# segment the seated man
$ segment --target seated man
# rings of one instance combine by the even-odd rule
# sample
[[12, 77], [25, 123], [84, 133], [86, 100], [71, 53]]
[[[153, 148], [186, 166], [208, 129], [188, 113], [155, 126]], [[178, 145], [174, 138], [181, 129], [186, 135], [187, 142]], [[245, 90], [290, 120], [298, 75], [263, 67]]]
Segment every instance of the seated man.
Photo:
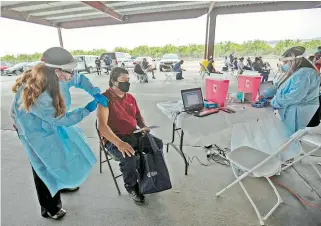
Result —
[[238, 65], [238, 71], [241, 75], [243, 72], [243, 71], [247, 70], [251, 70], [251, 68], [247, 66], [245, 66], [243, 62], [244, 62], [244, 57], [241, 57], [239, 61], [237, 67]]
[[150, 65], [146, 58], [143, 58], [142, 67], [145, 71], [153, 73], [152, 74], [152, 78], [155, 79], [156, 79], [154, 74], [154, 70], [152, 66], [153, 65]]
[[144, 70], [142, 69], [141, 65], [137, 63], [135, 66], [134, 71], [138, 76], [137, 76], [139, 81], [143, 83], [146, 83], [144, 82], [148, 83], [148, 77]]
[[180, 80], [184, 79], [182, 76], [182, 71], [186, 71], [185, 70], [181, 68], [181, 66], [184, 62], [185, 61], [181, 60], [179, 62], [174, 65], [173, 70], [175, 73], [176, 71], [176, 80]]
[[234, 70], [238, 70], [238, 59], [239, 58], [235, 57], [233, 62], [233, 66]]
[[213, 58], [210, 58], [208, 62], [207, 68], [210, 73], [223, 74], [220, 72], [216, 71], [216, 70], [213, 66], [213, 62], [214, 62]]
[[251, 69], [249, 70], [253, 70], [251, 58], [249, 56], [247, 59], [247, 65], [245, 65], [249, 68]]
[[258, 56], [257, 58], [256, 56], [255, 61], [252, 65], [252, 66], [254, 70], [259, 72], [261, 74], [262, 78], [262, 82], [268, 81], [269, 73], [269, 71], [265, 70], [260, 66], [261, 62], [260, 58]]
[[[138, 160], [134, 150], [138, 151], [138, 146], [139, 140], [141, 137], [145, 153], [152, 149], [148, 138], [145, 134], [150, 131], [146, 125], [135, 99], [132, 95], [128, 93], [130, 85], [128, 71], [123, 68], [117, 67], [110, 74], [109, 88], [104, 94], [109, 100], [109, 106], [106, 108], [102, 107], [98, 107], [97, 118], [98, 116], [98, 128], [101, 135], [106, 141], [106, 147], [109, 152], [120, 160], [120, 169], [123, 175], [124, 184], [126, 189], [134, 201], [136, 203], [140, 204], [144, 203], [145, 199], [143, 195], [139, 193], [138, 174]], [[155, 137], [153, 137], [159, 149], [163, 148], [162, 140]], [[137, 134], [133, 134], [137, 127], [144, 128], [143, 133]]]

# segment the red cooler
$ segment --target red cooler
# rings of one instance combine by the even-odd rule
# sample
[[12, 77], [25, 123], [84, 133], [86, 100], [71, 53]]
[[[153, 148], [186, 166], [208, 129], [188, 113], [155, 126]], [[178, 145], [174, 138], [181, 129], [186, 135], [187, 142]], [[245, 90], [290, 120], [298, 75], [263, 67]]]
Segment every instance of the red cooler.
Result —
[[259, 75], [255, 76], [249, 75], [239, 75], [238, 78], [238, 92], [247, 93], [251, 93], [252, 95], [252, 101], [255, 101], [260, 87], [261, 81], [261, 76]]
[[223, 80], [215, 79], [208, 77], [205, 79], [206, 89], [206, 99], [209, 101], [214, 102], [218, 104], [223, 107], [225, 103], [227, 97], [229, 85], [229, 80]]

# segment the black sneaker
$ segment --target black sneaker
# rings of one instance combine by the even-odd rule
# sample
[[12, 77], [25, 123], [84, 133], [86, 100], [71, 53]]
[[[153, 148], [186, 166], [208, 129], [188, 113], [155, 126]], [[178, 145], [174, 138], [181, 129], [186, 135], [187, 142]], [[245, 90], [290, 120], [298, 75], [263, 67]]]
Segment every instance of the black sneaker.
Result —
[[133, 187], [126, 187], [126, 189], [133, 200], [136, 204], [144, 204], [145, 202], [145, 197], [139, 193], [138, 184], [137, 184]]
[[49, 212], [42, 208], [41, 215], [45, 218], [50, 218], [55, 220], [59, 220], [63, 218], [66, 214], [66, 211], [65, 210], [61, 208], [55, 215], [51, 215]]
[[76, 187], [74, 188], [65, 188], [60, 190], [60, 192], [65, 193], [78, 191], [80, 187]]

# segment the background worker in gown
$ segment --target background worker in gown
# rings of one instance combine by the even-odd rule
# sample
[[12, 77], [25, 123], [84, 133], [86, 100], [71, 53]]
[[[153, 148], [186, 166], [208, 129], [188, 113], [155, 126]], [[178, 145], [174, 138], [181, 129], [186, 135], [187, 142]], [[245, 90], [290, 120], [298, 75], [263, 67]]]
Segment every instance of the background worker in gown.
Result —
[[[316, 113], [320, 108], [319, 98], [320, 94], [320, 75], [310, 61], [303, 57], [306, 48], [298, 46], [288, 49], [282, 56], [280, 60], [283, 63], [281, 67], [285, 73], [281, 76], [275, 84], [263, 92], [263, 94], [260, 98], [273, 98], [270, 103], [273, 108], [277, 110], [281, 120], [286, 125], [287, 131], [289, 136], [297, 131], [310, 125], [311, 126], [310, 122]], [[296, 153], [290, 151], [283, 153], [285, 161], [296, 156]]]

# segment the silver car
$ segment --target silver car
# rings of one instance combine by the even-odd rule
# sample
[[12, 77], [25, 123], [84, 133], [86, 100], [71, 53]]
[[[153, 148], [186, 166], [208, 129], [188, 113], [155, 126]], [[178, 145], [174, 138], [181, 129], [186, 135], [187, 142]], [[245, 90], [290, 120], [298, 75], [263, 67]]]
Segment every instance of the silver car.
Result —
[[163, 69], [167, 69], [174, 66], [174, 65], [180, 61], [180, 59], [178, 55], [176, 54], [165, 54], [161, 60], [160, 59], [159, 67], [160, 71], [163, 71]]
[[3, 71], [3, 75], [12, 76], [18, 76], [24, 71], [24, 67], [29, 63], [27, 62], [22, 62], [24, 63], [19, 63], [13, 66], [8, 68]]
[[36, 62], [32, 62], [25, 65], [23, 71], [25, 71], [31, 69], [41, 63], [41, 61], [34, 61]]

